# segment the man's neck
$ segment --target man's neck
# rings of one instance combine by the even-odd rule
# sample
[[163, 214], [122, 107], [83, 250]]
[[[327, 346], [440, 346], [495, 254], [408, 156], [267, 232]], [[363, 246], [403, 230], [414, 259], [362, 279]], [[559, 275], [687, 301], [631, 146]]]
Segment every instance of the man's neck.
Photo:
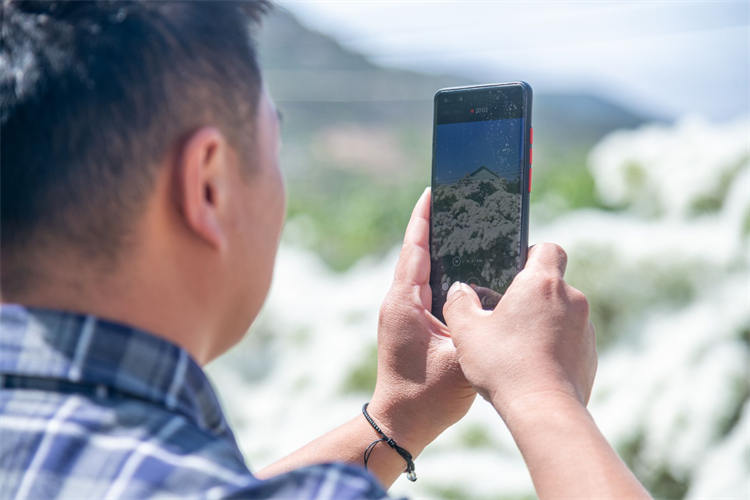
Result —
[[[183, 348], [202, 366], [213, 357], [213, 347], [210, 342], [212, 327], [204, 319], [212, 317], [206, 310], [206, 304], [193, 303], [189, 294], [175, 293], [175, 286], [164, 286], [175, 281], [161, 275], [165, 270], [132, 269], [128, 272], [122, 272], [100, 276], [84, 276], [83, 272], [74, 278], [52, 273], [44, 279], [44, 286], [33, 286], [15, 293], [4, 293], [0, 299], [4, 303], [13, 303], [33, 307], [87, 314], [135, 327], [165, 339]], [[64, 265], [57, 269], [87, 269], [82, 265]]]

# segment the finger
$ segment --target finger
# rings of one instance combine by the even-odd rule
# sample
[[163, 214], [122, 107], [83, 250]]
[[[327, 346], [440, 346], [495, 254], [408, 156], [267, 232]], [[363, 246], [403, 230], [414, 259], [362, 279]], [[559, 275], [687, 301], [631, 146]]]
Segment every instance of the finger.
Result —
[[430, 211], [431, 192], [428, 186], [423, 192], [417, 202], [413, 210], [405, 232], [404, 245], [409, 244], [413, 244], [429, 250], [429, 233]]
[[476, 292], [484, 309], [494, 309], [499, 302], [503, 295], [490, 288], [480, 286], [473, 284], [468, 285]]
[[527, 263], [525, 268], [529, 269], [553, 272], [563, 278], [567, 264], [567, 254], [559, 245], [552, 243], [542, 243], [531, 246], [529, 250]]
[[464, 326], [472, 322], [481, 315], [483, 311], [479, 298], [474, 290], [469, 286], [463, 283], [455, 282], [448, 291], [447, 297], [443, 309], [443, 315], [450, 333], [453, 338], [454, 342], [460, 341], [460, 337], [465, 330]]
[[426, 188], [420, 197], [415, 206], [405, 232], [404, 240], [397, 264], [394, 280], [397, 284], [414, 285], [428, 285], [430, 269], [429, 238], [430, 198], [430, 189]]

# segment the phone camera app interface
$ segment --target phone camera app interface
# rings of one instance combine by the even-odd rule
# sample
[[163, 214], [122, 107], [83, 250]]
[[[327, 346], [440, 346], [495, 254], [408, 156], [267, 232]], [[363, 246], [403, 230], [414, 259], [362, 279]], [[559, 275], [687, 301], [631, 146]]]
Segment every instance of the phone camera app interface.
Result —
[[461, 117], [438, 119], [435, 131], [431, 243], [432, 261], [433, 313], [437, 307], [442, 309], [449, 286], [455, 281], [465, 282], [476, 290], [484, 307], [489, 309], [494, 307], [518, 271], [521, 263], [520, 235], [522, 203], [523, 117], [491, 119], [492, 112], [485, 105], [468, 108], [471, 121], [459, 121]]

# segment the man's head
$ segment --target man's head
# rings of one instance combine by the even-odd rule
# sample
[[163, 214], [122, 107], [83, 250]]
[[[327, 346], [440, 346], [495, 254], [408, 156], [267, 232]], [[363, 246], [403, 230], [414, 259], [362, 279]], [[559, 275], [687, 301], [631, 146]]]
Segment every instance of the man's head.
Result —
[[60, 2], [3, 2], [2, 43], [0, 47], [0, 110], [2, 160], [0, 241], [2, 245], [1, 279], [3, 300], [86, 311], [130, 322], [174, 338], [171, 331], [190, 326], [215, 339], [195, 338], [192, 352], [197, 358], [210, 359], [237, 340], [259, 309], [268, 288], [283, 217], [284, 193], [277, 162], [278, 132], [275, 110], [263, 87], [250, 29], [267, 8], [267, 2]]

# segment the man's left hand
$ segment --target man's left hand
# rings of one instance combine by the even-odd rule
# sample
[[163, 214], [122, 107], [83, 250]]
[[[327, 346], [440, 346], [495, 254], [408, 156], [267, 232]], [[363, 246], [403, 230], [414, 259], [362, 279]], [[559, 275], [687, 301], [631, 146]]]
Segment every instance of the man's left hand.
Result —
[[444, 430], [465, 416], [477, 393], [465, 378], [458, 363], [455, 349], [446, 326], [430, 313], [432, 296], [429, 280], [431, 263], [429, 249], [430, 191], [428, 187], [417, 202], [406, 230], [403, 244], [395, 272], [393, 283], [380, 309], [378, 332], [378, 369], [376, 387], [368, 411], [388, 435], [415, 455]]

